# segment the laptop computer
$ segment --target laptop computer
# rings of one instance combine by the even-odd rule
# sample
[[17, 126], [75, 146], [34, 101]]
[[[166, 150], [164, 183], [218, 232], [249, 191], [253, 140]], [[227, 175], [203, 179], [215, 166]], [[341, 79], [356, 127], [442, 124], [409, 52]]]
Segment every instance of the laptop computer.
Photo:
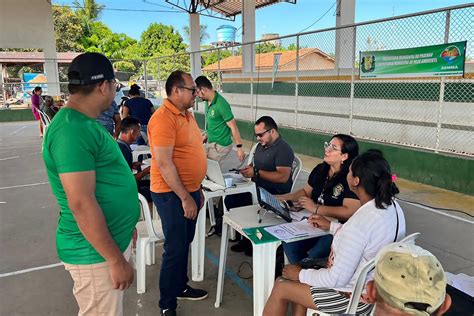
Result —
[[259, 204], [264, 208], [273, 212], [288, 222], [292, 221], [290, 214], [290, 208], [285, 201], [280, 201], [273, 195], [263, 188], [258, 186], [257, 193]]
[[240, 175], [232, 174], [222, 174], [222, 172], [219, 164], [216, 160], [207, 159], [207, 172], [206, 174], [207, 178], [202, 183], [203, 187], [212, 191], [222, 190], [226, 188], [225, 179], [228, 178], [232, 178], [233, 184], [245, 183], [249, 182]]

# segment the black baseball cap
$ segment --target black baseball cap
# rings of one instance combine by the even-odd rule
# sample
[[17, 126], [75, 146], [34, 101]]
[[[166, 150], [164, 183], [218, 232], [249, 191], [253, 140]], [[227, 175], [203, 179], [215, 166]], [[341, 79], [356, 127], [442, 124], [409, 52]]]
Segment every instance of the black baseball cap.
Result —
[[102, 54], [93, 52], [87, 52], [79, 55], [73, 59], [68, 69], [68, 81], [70, 84], [83, 85], [88, 85], [98, 83], [107, 80], [115, 79], [115, 77], [112, 65], [108, 58]]

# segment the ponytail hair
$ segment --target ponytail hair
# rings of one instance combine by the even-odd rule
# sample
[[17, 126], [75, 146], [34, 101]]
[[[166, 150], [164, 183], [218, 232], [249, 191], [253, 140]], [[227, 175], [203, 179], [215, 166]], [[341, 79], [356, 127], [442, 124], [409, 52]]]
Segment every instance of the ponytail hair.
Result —
[[358, 177], [360, 180], [360, 184], [364, 189], [368, 195], [375, 199], [376, 207], [380, 209], [386, 209], [386, 207], [392, 204], [394, 196], [399, 193], [399, 190], [392, 180], [392, 175], [390, 167], [388, 163], [383, 156], [382, 152], [378, 150], [372, 149], [356, 157], [353, 161], [351, 167], [353, 177]]

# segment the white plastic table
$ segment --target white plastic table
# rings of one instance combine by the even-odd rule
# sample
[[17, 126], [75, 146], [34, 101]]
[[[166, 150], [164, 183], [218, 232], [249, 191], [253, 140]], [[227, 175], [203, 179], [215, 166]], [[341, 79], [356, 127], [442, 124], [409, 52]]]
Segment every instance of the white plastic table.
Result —
[[[191, 245], [191, 252], [192, 258], [191, 262], [192, 268], [192, 280], [198, 282], [203, 281], [204, 277], [205, 246], [206, 212], [206, 205], [209, 204], [210, 212], [211, 216], [210, 217], [211, 224], [215, 224], [214, 216], [213, 212], [212, 199], [218, 197], [224, 197], [230, 195], [248, 192], [252, 194], [252, 200], [254, 204], [258, 203], [257, 196], [256, 187], [254, 182], [249, 182], [247, 183], [241, 183], [229, 188], [215, 191], [203, 191], [204, 195], [204, 201], [203, 206], [198, 215], [196, 231], [197, 232]], [[224, 214], [228, 213], [224, 202]], [[211, 201], [211, 203], [207, 202]]]
[[[239, 232], [242, 236], [248, 238], [242, 229], [249, 228], [254, 228], [270, 226], [285, 223], [285, 221], [277, 216], [273, 213], [269, 212], [264, 216], [261, 223], [258, 222], [258, 218], [257, 211], [262, 208], [258, 205], [254, 205], [232, 209], [228, 213], [224, 213], [220, 251], [218, 278], [215, 308], [219, 308], [223, 297], [224, 275], [226, 263], [228, 244], [227, 234], [229, 229], [232, 228]], [[253, 249], [253, 311], [254, 316], [261, 316], [266, 302], [270, 294], [274, 284], [276, 260], [276, 250], [282, 241], [277, 240], [260, 244], [252, 243]], [[301, 237], [289, 240], [286, 242], [292, 242], [314, 237]]]
[[139, 156], [144, 155], [151, 154], [150, 147], [145, 145], [140, 145], [138, 146], [133, 146], [132, 150], [133, 162], [139, 161], [138, 160]]

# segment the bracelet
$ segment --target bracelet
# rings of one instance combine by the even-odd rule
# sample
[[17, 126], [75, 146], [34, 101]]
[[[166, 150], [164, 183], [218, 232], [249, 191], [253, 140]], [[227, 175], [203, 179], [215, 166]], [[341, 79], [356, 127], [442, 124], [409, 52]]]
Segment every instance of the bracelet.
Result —
[[244, 146], [241, 144], [236, 144], [236, 148], [241, 148]]
[[321, 205], [322, 204], [317, 204], [314, 214], [317, 215], [318, 214], [318, 210]]

